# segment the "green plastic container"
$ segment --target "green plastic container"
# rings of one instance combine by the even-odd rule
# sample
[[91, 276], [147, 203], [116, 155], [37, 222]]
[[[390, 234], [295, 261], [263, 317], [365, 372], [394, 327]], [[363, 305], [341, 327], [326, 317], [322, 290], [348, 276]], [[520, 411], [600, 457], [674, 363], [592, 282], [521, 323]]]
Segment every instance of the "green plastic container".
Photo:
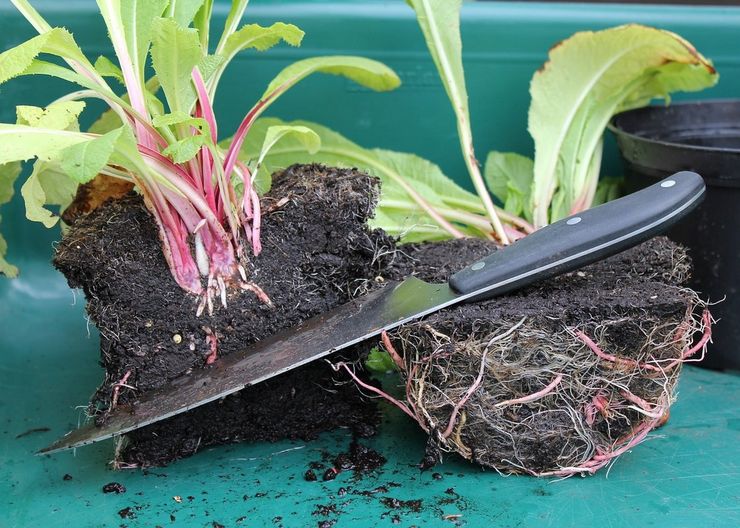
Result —
[[[97, 334], [85, 319], [82, 295], [69, 290], [63, 278], [49, 266], [52, 246], [59, 234], [24, 220], [20, 200], [2, 208], [2, 228], [10, 245], [9, 259], [21, 267], [21, 279], [0, 282], [0, 527], [137, 526], [316, 526], [324, 520], [336, 521], [335, 526], [659, 526], [740, 526], [740, 378], [686, 368], [670, 422], [649, 441], [620, 458], [611, 470], [590, 478], [553, 482], [525, 477], [502, 478], [449, 456], [440, 467], [422, 474], [415, 465], [423, 456], [424, 436], [398, 412], [386, 408], [381, 434], [369, 443], [390, 460], [378, 474], [356, 481], [344, 473], [332, 482], [306, 482], [302, 477], [311, 462], [347, 449], [350, 438], [345, 430], [324, 434], [317, 441], [235, 445], [209, 450], [162, 470], [114, 473], [106, 466], [113, 449], [111, 442], [49, 457], [37, 457], [32, 453], [78, 424], [83, 406], [101, 378]], [[405, 84], [394, 93], [368, 93], [339, 78], [314, 77], [276, 104], [271, 114], [287, 119], [302, 118], [324, 123], [363, 145], [414, 151], [439, 163], [449, 175], [465, 179], [452, 114], [410, 10], [403, 1], [307, 2], [253, 0], [248, 10], [249, 21], [265, 24], [280, 20], [296, 23], [307, 32], [303, 48], [282, 48], [241, 60], [225, 79], [219, 112], [223, 132], [236, 127], [238, 118], [280, 68], [295, 59], [318, 54], [359, 54], [382, 60], [397, 70]], [[530, 153], [532, 144], [525, 130], [529, 79], [552, 44], [578, 30], [638, 22], [670, 29], [683, 35], [714, 60], [723, 80], [705, 95], [715, 97], [736, 96], [740, 82], [740, 8], [640, 6], [488, 2], [466, 4], [462, 15], [468, 89], [479, 158], [492, 148]], [[70, 28], [90, 56], [110, 52], [93, 0], [35, 0], [34, 5], [53, 22]], [[65, 88], [61, 82], [26, 78], [0, 86], [0, 122], [13, 121], [15, 104], [46, 104]], [[0, 50], [15, 45], [34, 33], [7, 1], [0, 4]], [[422, 499], [421, 510], [389, 508], [381, 499], [388, 497], [403, 500]], [[616, 151], [609, 145], [605, 173], [619, 174]], [[102, 494], [103, 484], [117, 480], [129, 490], [123, 494]], [[217, 2], [220, 19], [226, 15], [226, 2]], [[333, 504], [335, 512], [320, 509]]]

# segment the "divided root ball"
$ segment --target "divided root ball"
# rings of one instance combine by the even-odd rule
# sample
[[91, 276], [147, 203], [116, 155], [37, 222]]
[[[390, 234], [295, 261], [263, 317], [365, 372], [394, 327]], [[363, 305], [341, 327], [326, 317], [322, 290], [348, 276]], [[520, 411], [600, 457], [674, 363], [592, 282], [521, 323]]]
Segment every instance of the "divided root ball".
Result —
[[[429, 433], [428, 462], [436, 462], [441, 452], [450, 451], [503, 472], [563, 475], [594, 471], [640, 439], [666, 416], [683, 359], [694, 350], [688, 342], [706, 326], [701, 304], [692, 292], [681, 287], [691, 267], [683, 249], [661, 237], [606, 261], [492, 301], [450, 308], [392, 332], [391, 338], [406, 376], [407, 403], [398, 403]], [[73, 286], [84, 289], [88, 313], [99, 329], [105, 379], [91, 400], [90, 413], [103, 422], [110, 407], [132, 404], [139, 396], [193, 369], [206, 368], [215, 350], [219, 358], [385, 284], [412, 274], [437, 282], [495, 249], [489, 242], [471, 239], [397, 247], [385, 233], [366, 227], [377, 200], [377, 180], [354, 170], [338, 170], [314, 165], [292, 167], [275, 176], [273, 190], [264, 198], [263, 253], [247, 263], [248, 277], [271, 297], [272, 309], [250, 292], [233, 292], [227, 306], [196, 318], [197, 301], [179, 289], [166, 267], [153, 222], [138, 197], [131, 195], [108, 203], [76, 219], [56, 251], [55, 263]], [[373, 400], [362, 399], [357, 389], [326, 364], [319, 361], [189, 412], [132, 432], [116, 454], [118, 468], [163, 465], [212, 445], [251, 440], [310, 439], [325, 430], [348, 426], [361, 436], [371, 435], [378, 420]], [[344, 360], [356, 363], [368, 344], [345, 351]], [[363, 390], [379, 391], [360, 373]]]
[[[541, 476], [564, 476], [595, 472], [644, 439], [647, 433], [667, 420], [682, 364], [702, 351], [709, 337], [710, 319], [705, 306], [692, 291], [678, 286], [685, 281], [691, 267], [684, 249], [660, 237], [609, 259], [498, 299], [450, 308], [392, 332], [386, 348], [393, 353], [405, 379], [406, 402], [399, 405], [430, 434], [425, 463], [434, 464], [443, 452], [455, 451], [465, 458], [504, 473], [524, 473]], [[440, 254], [441, 247], [415, 246], [407, 252], [422, 262], [431, 260], [427, 253]], [[450, 261], [441, 274], [432, 269], [422, 269], [423, 279], [442, 280], [458, 267]], [[459, 248], [470, 243], [451, 242], [446, 249], [447, 255], [460, 255]], [[491, 249], [480, 244], [477, 259]]]

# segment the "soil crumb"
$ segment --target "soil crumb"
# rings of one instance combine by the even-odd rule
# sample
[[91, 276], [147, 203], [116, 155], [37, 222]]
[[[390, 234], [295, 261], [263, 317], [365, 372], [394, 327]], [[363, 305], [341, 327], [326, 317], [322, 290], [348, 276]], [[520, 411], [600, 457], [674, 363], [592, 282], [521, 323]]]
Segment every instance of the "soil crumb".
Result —
[[119, 494], [124, 493], [127, 491], [124, 485], [117, 482], [111, 482], [104, 485], [102, 489], [103, 493], [114, 493]]
[[387, 507], [395, 510], [402, 509], [417, 513], [421, 511], [423, 501], [420, 499], [405, 500], [401, 500], [389, 497], [385, 497], [381, 499], [381, 503]]

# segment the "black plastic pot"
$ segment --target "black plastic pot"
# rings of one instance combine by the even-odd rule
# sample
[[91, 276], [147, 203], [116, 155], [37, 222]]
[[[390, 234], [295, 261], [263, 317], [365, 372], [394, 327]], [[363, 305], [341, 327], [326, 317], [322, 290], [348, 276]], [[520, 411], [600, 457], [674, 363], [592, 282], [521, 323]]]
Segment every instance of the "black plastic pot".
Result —
[[625, 112], [614, 117], [609, 127], [616, 136], [625, 166], [628, 190], [635, 190], [677, 171], [691, 170], [703, 175], [707, 184], [706, 198], [700, 208], [673, 228], [668, 236], [689, 247], [694, 264], [694, 273], [691, 286], [713, 302], [725, 299], [711, 309], [713, 316], [721, 321], [714, 327], [713, 343], [703, 365], [711, 368], [740, 369], [740, 234], [740, 100], [723, 100], [648, 107]]

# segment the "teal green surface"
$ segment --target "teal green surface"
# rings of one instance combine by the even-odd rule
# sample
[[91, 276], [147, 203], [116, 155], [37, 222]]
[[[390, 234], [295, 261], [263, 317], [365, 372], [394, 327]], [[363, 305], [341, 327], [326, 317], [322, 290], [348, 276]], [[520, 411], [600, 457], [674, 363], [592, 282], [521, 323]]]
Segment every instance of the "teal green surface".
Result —
[[[396, 514], [401, 526], [582, 526], [740, 526], [740, 377], [686, 368], [670, 423], [645, 443], [619, 459], [609, 473], [557, 482], [520, 477], [505, 478], [469, 465], [451, 456], [438, 469], [441, 481], [415, 468], [423, 453], [423, 436], [397, 412], [387, 409], [379, 436], [368, 442], [390, 460], [378, 473], [355, 482], [347, 473], [330, 482], [306, 482], [302, 477], [309, 463], [347, 449], [350, 439], [345, 430], [323, 435], [317, 441], [237, 445], [208, 450], [160, 471], [113, 473], [107, 465], [113, 451], [111, 442], [50, 457], [35, 457], [33, 452], [77, 425], [88, 397], [100, 380], [97, 333], [85, 318], [82, 294], [72, 292], [48, 263], [57, 233], [24, 221], [20, 202], [2, 208], [2, 229], [11, 244], [9, 259], [21, 267], [22, 277], [14, 281], [0, 280], [0, 526], [215, 526], [315, 526], [324, 519], [338, 520], [336, 526], [392, 526]], [[294, 22], [307, 31], [304, 47], [246, 57], [229, 73], [217, 108], [224, 132], [236, 126], [238, 118], [277, 71], [291, 60], [316, 54], [353, 53], [384, 60], [399, 72], [405, 85], [393, 94], [369, 94], [338, 78], [312, 78], [278, 103], [272, 115], [321, 121], [364, 145], [415, 151], [441, 164], [450, 175], [462, 179], [463, 167], [456, 145], [453, 118], [409, 9], [401, 2], [273, 2], [252, 0], [248, 18], [263, 24], [278, 20]], [[740, 8], [498, 3], [468, 4], [464, 10], [463, 34], [468, 82], [479, 156], [491, 149], [529, 151], [532, 145], [526, 133], [527, 85], [550, 45], [576, 31], [636, 21], [678, 31], [714, 60], [723, 78], [707, 97], [740, 96]], [[53, 22], [69, 27], [89, 54], [110, 53], [92, 0], [33, 1]], [[23, 79], [0, 86], [0, 121], [12, 121], [15, 104], [46, 104], [65, 88], [62, 84], [39, 79]], [[33, 34], [6, 0], [0, 1], [0, 50]], [[389, 510], [380, 500], [385, 497], [423, 500], [422, 511]], [[101, 486], [115, 480], [129, 488], [123, 495], [103, 495]], [[318, 505], [336, 505], [337, 514], [315, 515]], [[135, 518], [121, 518], [117, 512], [131, 506]], [[612, 155], [606, 172], [618, 172]], [[389, 491], [362, 495], [380, 486]]]
[[[243, 444], [210, 449], [160, 470], [112, 472], [107, 465], [114, 447], [111, 441], [70, 452], [41, 457], [32, 454], [78, 424], [87, 398], [102, 376], [96, 364], [98, 336], [85, 319], [82, 299], [69, 290], [61, 276], [42, 265], [28, 265], [24, 279], [0, 283], [0, 348], [3, 352], [0, 373], [0, 527], [177, 526], [212, 527], [214, 521], [226, 527], [251, 526], [315, 526], [323, 519], [337, 520], [336, 527], [394, 526], [393, 516], [397, 514], [401, 526], [454, 526], [444, 515], [462, 515], [455, 521], [462, 526], [530, 527], [601, 526], [739, 527], [740, 523], [740, 377], [689, 368], [684, 370], [679, 397], [668, 424], [643, 444], [618, 459], [611, 470], [592, 477], [555, 481], [521, 477], [502, 477], [491, 471], [485, 472], [452, 456], [432, 471], [420, 472], [415, 466], [423, 456], [424, 436], [399, 411], [386, 409], [379, 436], [367, 442], [390, 460], [379, 472], [355, 481], [350, 473], [342, 473], [332, 482], [306, 482], [302, 474], [326, 452], [335, 455], [347, 449], [351, 438], [347, 430], [325, 434], [315, 441]], [[422, 499], [422, 511], [391, 510], [380, 501], [388, 497], [403, 500]], [[112, 480], [126, 485], [126, 494], [102, 494], [102, 486]], [[337, 506], [329, 516], [313, 514], [322, 506]], [[118, 511], [130, 507], [136, 517], [121, 519]], [[381, 485], [388, 489], [363, 496]]]

